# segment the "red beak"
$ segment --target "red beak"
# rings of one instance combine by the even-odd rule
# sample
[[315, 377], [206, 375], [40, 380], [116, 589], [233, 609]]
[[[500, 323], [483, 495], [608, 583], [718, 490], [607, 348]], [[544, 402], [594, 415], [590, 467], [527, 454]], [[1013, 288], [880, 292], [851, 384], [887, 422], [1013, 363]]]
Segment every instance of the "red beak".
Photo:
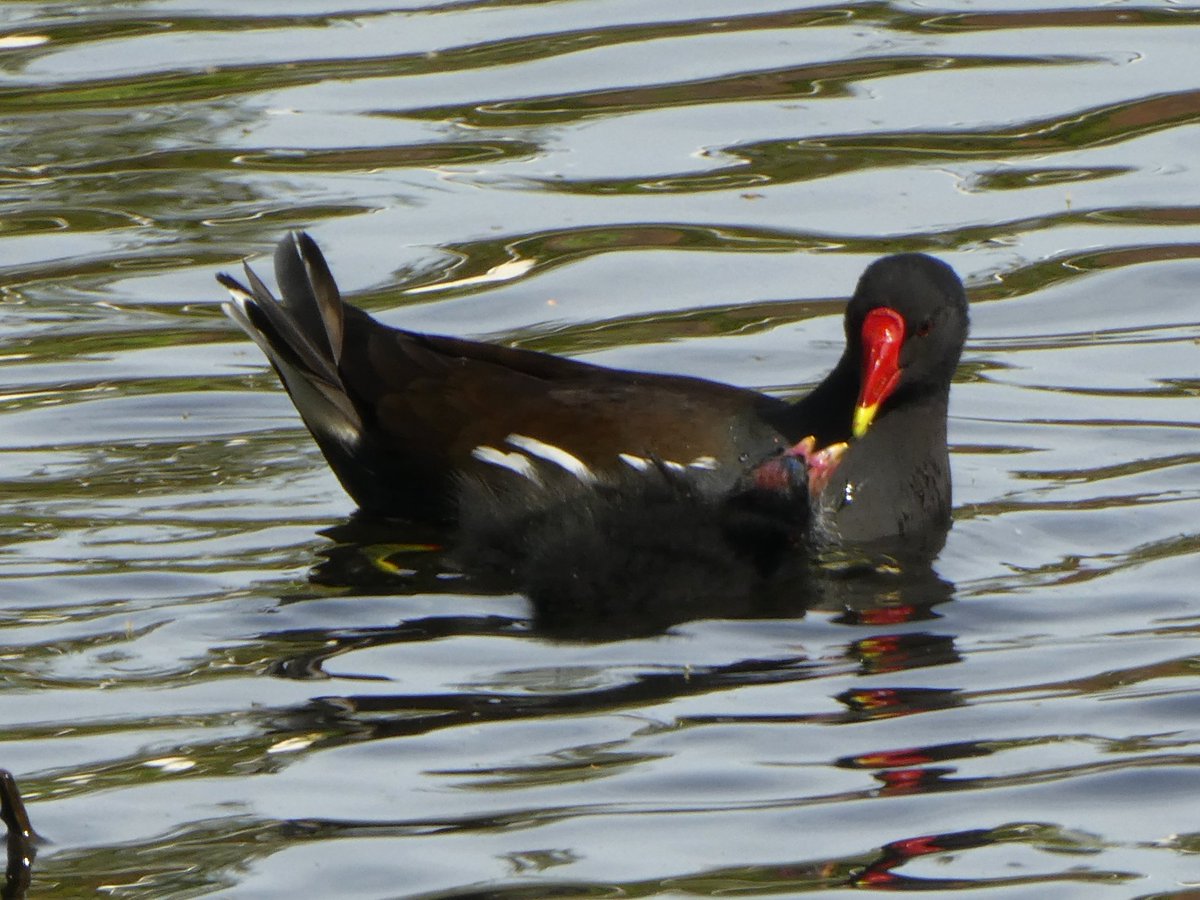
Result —
[[857, 439], [865, 434], [875, 417], [881, 404], [892, 394], [898, 384], [900, 375], [899, 360], [900, 349], [905, 336], [905, 320], [895, 311], [884, 306], [870, 311], [864, 320], [861, 333], [863, 361], [860, 392], [853, 418], [852, 433]]

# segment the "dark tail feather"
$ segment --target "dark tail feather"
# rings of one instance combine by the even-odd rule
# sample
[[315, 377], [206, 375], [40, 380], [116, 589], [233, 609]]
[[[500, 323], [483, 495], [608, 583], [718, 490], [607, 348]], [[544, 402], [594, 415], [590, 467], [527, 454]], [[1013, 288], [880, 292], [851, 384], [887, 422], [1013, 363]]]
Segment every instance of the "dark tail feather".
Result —
[[343, 333], [343, 309], [338, 289], [315, 242], [304, 233], [291, 233], [280, 242], [275, 254], [275, 267], [283, 301], [277, 300], [248, 265], [244, 267], [250, 289], [224, 272], [216, 277], [230, 292], [233, 301], [222, 306], [227, 315], [255, 341], [271, 361], [307, 425], [324, 449], [330, 439], [345, 449], [353, 448], [362, 438], [362, 421], [344, 387], [339, 370]]
[[316, 243], [305, 232], [293, 232], [278, 244], [274, 257], [275, 272], [285, 306], [299, 325], [301, 332], [318, 341], [318, 350], [336, 363], [340, 362], [344, 329], [342, 304], [338, 288]]

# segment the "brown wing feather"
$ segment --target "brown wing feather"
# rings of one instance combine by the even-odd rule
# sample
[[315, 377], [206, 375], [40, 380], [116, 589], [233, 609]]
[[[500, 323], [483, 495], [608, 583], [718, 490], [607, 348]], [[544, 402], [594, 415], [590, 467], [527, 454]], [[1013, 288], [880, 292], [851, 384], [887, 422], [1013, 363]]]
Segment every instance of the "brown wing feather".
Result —
[[[686, 462], [702, 456], [733, 458], [750, 435], [741, 432], [758, 422], [750, 413], [782, 403], [754, 392], [698, 379], [619, 371], [545, 354], [446, 337], [387, 330], [353, 307], [346, 307], [346, 347], [341, 366], [342, 379], [357, 403], [371, 408], [374, 434], [393, 452], [421, 460], [423, 469], [470, 470], [477, 466], [470, 453], [479, 445], [501, 446], [510, 434], [521, 434], [559, 445], [599, 472], [621, 466], [617, 454], [654, 455]], [[774, 431], [763, 427], [757, 438], [767, 451], [774, 442]], [[649, 423], [670, 423], [670, 427], [645, 434]]]

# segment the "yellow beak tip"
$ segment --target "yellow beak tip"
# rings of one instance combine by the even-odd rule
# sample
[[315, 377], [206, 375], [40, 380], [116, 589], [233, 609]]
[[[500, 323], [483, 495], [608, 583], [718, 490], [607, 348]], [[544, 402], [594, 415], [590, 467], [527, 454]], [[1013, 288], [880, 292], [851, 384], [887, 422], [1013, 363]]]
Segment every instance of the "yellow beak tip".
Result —
[[859, 406], [855, 408], [852, 424], [852, 435], [856, 438], [861, 438], [868, 430], [876, 414], [878, 406]]

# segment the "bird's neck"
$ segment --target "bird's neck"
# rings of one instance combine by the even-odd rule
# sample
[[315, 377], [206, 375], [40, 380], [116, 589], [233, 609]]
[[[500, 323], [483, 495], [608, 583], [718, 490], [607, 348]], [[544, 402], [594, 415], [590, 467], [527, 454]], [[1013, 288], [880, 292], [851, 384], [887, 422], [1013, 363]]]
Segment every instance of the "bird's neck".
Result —
[[819, 426], [819, 433], [813, 434], [819, 447], [850, 440], [853, 413], [859, 390], [859, 378], [857, 363], [844, 354], [839, 362], [820, 383], [801, 399], [780, 410], [772, 424], [790, 440], [795, 442], [813, 433], [814, 425]]

